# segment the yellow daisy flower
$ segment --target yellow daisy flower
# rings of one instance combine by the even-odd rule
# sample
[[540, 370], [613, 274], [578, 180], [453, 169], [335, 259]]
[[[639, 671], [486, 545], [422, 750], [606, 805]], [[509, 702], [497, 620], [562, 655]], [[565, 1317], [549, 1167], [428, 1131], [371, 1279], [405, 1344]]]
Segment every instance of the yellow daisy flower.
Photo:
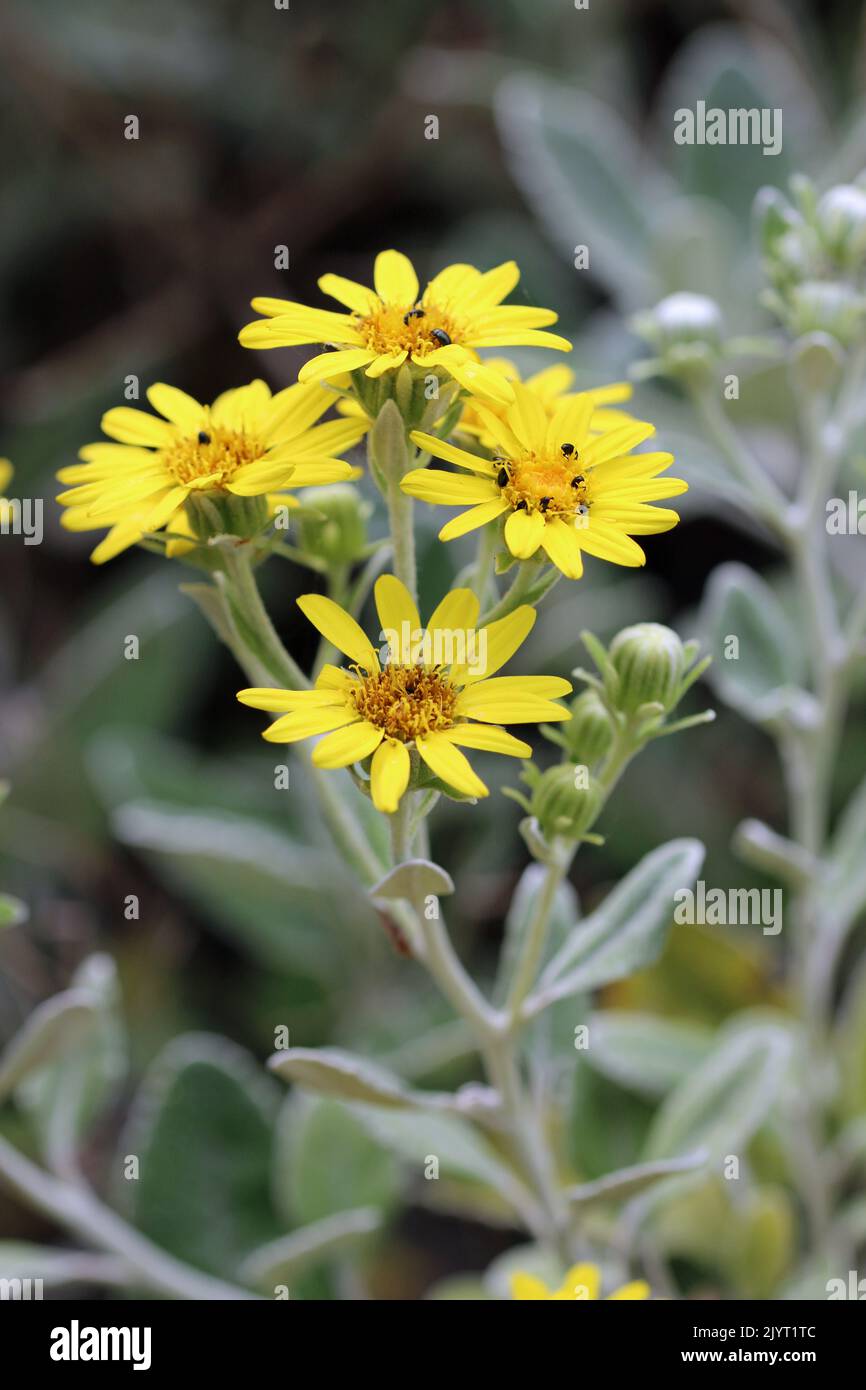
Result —
[[[635, 422], [634, 417], [626, 411], [614, 408], [618, 403], [632, 399], [633, 387], [629, 382], [619, 382], [574, 393], [570, 392], [575, 380], [575, 372], [565, 364], [557, 363], [541, 370], [526, 378], [522, 384], [539, 399], [549, 418], [568, 392], [590, 400], [594, 407], [590, 431], [594, 435]], [[484, 448], [495, 449], [495, 441], [477, 411], [473, 399], [468, 399], [458, 426], [460, 431], [476, 436]], [[485, 364], [500, 372], [512, 384], [521, 382], [519, 370], [511, 360], [506, 358], [489, 358]]]
[[379, 811], [394, 813], [409, 783], [413, 748], [432, 774], [460, 794], [483, 798], [489, 791], [472, 768], [461, 747], [527, 758], [532, 748], [496, 725], [567, 719], [570, 713], [554, 700], [571, 692], [570, 682], [558, 677], [534, 676], [491, 677], [511, 658], [531, 630], [537, 613], [527, 605], [477, 631], [479, 601], [469, 589], [453, 590], [439, 603], [425, 629], [405, 585], [388, 574], [375, 583], [376, 606], [388, 652], [385, 663], [358, 623], [335, 602], [316, 593], [300, 597], [297, 604], [321, 634], [352, 660], [350, 669], [325, 666], [312, 689], [298, 692], [254, 687], [238, 693], [241, 703], [282, 715], [262, 735], [270, 742], [288, 743], [323, 734], [311, 757], [317, 768], [342, 768], [371, 757], [370, 792]]
[[88, 444], [78, 455], [84, 462], [64, 468], [58, 474], [59, 481], [73, 485], [56, 499], [66, 508], [61, 523], [69, 530], [111, 529], [90, 556], [96, 564], [108, 560], [139, 541], [143, 535], [165, 528], [185, 535], [190, 529], [185, 523], [184, 505], [193, 493], [244, 498], [265, 497], [276, 490], [344, 480], [358, 475], [348, 463], [333, 456], [358, 442], [370, 425], [358, 418], [316, 423], [334, 401], [331, 392], [315, 384], [291, 386], [273, 395], [265, 382], [257, 379], [246, 386], [222, 393], [212, 405], [204, 405], [171, 385], [155, 384], [147, 390], [148, 401], [162, 418], [131, 407], [117, 407], [104, 414], [101, 426], [111, 442]]
[[[549, 1289], [542, 1280], [528, 1273], [516, 1272], [510, 1277], [513, 1300], [524, 1301], [550, 1300], [554, 1301], [599, 1300], [601, 1287], [601, 1273], [598, 1267], [590, 1263], [578, 1263], [568, 1270], [560, 1287], [554, 1290]], [[607, 1296], [607, 1300], [644, 1300], [650, 1297], [650, 1287], [644, 1280], [635, 1280], [624, 1285]]]
[[583, 571], [582, 551], [627, 567], [645, 564], [644, 552], [631, 536], [664, 532], [678, 523], [678, 513], [648, 504], [687, 491], [685, 480], [659, 477], [673, 461], [672, 454], [657, 452], [635, 454], [631, 451], [655, 432], [652, 425], [636, 421], [599, 435], [592, 434], [593, 402], [583, 394], [562, 397], [549, 416], [537, 394], [515, 383], [515, 402], [500, 414], [476, 401], [476, 412], [495, 441], [496, 455], [491, 461], [427, 434], [413, 431], [410, 438], [421, 449], [468, 472], [457, 473], [431, 468], [410, 470], [400, 482], [406, 493], [429, 503], [469, 508], [442, 527], [440, 539], [449, 541], [508, 513], [503, 532], [508, 549], [517, 559], [529, 559], [541, 548], [566, 577], [579, 579]]
[[521, 305], [502, 305], [502, 300], [516, 287], [521, 272], [512, 260], [484, 273], [465, 263], [449, 266], [434, 277], [419, 296], [419, 280], [409, 258], [394, 249], [377, 255], [374, 270], [375, 290], [331, 273], [319, 279], [319, 288], [351, 312], [336, 312], [267, 297], [252, 300], [252, 308], [265, 317], [246, 326], [238, 337], [244, 346], [258, 349], [318, 343], [328, 344], [332, 349], [309, 360], [299, 372], [299, 381], [330, 380], [344, 373], [363, 369], [367, 377], [377, 378], [408, 361], [422, 368], [441, 368], [469, 392], [503, 402], [513, 399], [512, 387], [499, 370], [478, 360], [477, 348], [530, 345], [569, 350], [571, 345], [565, 338], [540, 330], [558, 320], [555, 311]]

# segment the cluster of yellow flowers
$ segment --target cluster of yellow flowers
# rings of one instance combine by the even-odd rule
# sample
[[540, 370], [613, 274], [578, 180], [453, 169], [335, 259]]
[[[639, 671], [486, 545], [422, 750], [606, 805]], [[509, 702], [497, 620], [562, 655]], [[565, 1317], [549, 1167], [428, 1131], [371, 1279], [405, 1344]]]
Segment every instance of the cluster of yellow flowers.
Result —
[[[570, 342], [547, 330], [558, 316], [548, 309], [502, 304], [520, 279], [513, 261], [483, 273], [468, 265], [452, 265], [434, 277], [423, 291], [408, 257], [392, 249], [376, 256], [373, 289], [335, 275], [323, 275], [319, 287], [343, 306], [342, 313], [264, 297], [252, 302], [260, 317], [241, 331], [240, 343], [256, 350], [317, 343], [328, 349], [304, 364], [297, 383], [274, 394], [261, 379], [223, 394], [207, 406], [168, 384], [154, 384], [146, 394], [157, 415], [125, 406], [107, 411], [101, 424], [108, 439], [81, 449], [82, 462], [61, 470], [63, 525], [72, 530], [105, 530], [91, 557], [98, 564], [161, 532], [168, 554], [181, 554], [197, 545], [202, 505], [213, 505], [224, 518], [241, 499], [248, 499], [251, 536], [283, 506], [296, 505], [290, 490], [353, 479], [361, 472], [340, 457], [369, 431], [382, 400], [431, 381], [457, 409], [439, 417], [403, 410], [407, 433], [419, 451], [455, 468], [415, 467], [399, 483], [409, 497], [462, 510], [439, 531], [444, 542], [483, 526], [500, 526], [510, 555], [526, 561], [540, 552], [569, 579], [581, 578], [584, 552], [625, 566], [645, 563], [636, 536], [667, 530], [678, 522], [677, 513], [651, 504], [685, 491], [685, 481], [661, 476], [673, 461], [670, 453], [634, 451], [654, 430], [616, 407], [631, 396], [627, 383], [575, 393], [569, 368], [551, 367], [524, 381], [506, 359], [479, 359], [478, 349], [528, 345], [568, 350]], [[477, 632], [485, 663], [481, 672], [460, 652], [441, 659], [454, 631], [475, 631], [479, 602], [468, 588], [446, 594], [423, 629], [412, 594], [394, 576], [383, 576], [376, 585], [376, 605], [385, 632], [412, 635], [413, 651], [394, 639], [385, 662], [354, 619], [326, 596], [308, 594], [298, 601], [307, 618], [352, 662], [348, 669], [326, 665], [310, 690], [251, 689], [239, 693], [242, 702], [280, 715], [264, 736], [282, 743], [324, 734], [313, 755], [318, 767], [337, 768], [369, 760], [369, 791], [378, 810], [394, 813], [413, 773], [468, 797], [487, 794], [461, 747], [527, 757], [529, 748], [500, 725], [570, 717], [555, 699], [570, 692], [569, 682], [549, 676], [494, 677], [528, 634], [536, 613], [524, 605]], [[337, 403], [335, 418], [321, 418]]]

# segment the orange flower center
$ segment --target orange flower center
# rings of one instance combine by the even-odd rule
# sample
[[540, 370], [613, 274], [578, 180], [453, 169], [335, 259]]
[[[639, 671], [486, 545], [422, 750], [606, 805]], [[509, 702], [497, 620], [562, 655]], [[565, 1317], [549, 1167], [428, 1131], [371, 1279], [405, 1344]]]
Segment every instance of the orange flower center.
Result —
[[589, 480], [581, 467], [578, 452], [567, 444], [557, 452], [530, 452], [514, 460], [498, 456], [493, 461], [498, 467], [497, 482], [505, 499], [512, 508], [541, 513], [549, 517], [565, 517], [570, 520], [588, 516], [590, 507]]
[[211, 425], [194, 436], [180, 438], [163, 452], [163, 461], [177, 483], [199, 490], [218, 490], [224, 488], [233, 478], [239, 468], [262, 458], [267, 451], [255, 437]]
[[391, 737], [407, 742], [420, 735], [452, 727], [458, 691], [438, 669], [417, 665], [411, 666], [388, 664], [380, 671], [365, 676], [351, 689], [350, 698], [358, 714]]
[[380, 355], [390, 355], [406, 350], [413, 358], [422, 358], [450, 343], [459, 341], [460, 331], [452, 317], [433, 305], [412, 305], [402, 306], [382, 304], [359, 322], [365, 346]]

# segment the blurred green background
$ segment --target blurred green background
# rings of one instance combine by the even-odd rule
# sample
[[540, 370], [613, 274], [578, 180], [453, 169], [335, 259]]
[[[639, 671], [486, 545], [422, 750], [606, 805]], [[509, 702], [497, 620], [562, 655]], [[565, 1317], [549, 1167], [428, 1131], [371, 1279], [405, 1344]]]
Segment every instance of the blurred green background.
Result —
[[[866, 167], [865, 33], [859, 4], [597, 2], [581, 13], [565, 0], [369, 5], [186, 0], [46, 0], [38, 7], [6, 0], [0, 11], [3, 184], [0, 211], [3, 450], [17, 470], [9, 495], [46, 498], [43, 545], [0, 537], [0, 772], [13, 786], [0, 818], [0, 882], [30, 905], [30, 923], [0, 941], [0, 1042], [97, 949], [117, 962], [129, 1071], [110, 1040], [83, 1161], [96, 1182], [107, 1183], [142, 1116], [137, 1084], [168, 1041], [185, 1032], [221, 1034], [262, 1060], [282, 1023], [298, 1046], [332, 1041], [380, 1055], [422, 1084], [453, 1084], [473, 1075], [465, 1040], [416, 967], [394, 956], [375, 914], [335, 863], [294, 761], [289, 791], [274, 790], [274, 755], [233, 697], [242, 680], [177, 584], [195, 576], [138, 551], [97, 570], [88, 563], [89, 538], [60, 531], [53, 473], [99, 433], [100, 412], [122, 400], [124, 377], [170, 381], [205, 400], [261, 374], [276, 388], [293, 381], [304, 350], [251, 354], [235, 342], [254, 293], [322, 303], [315, 280], [328, 270], [368, 282], [375, 251], [393, 245], [414, 257], [422, 277], [455, 259], [486, 267], [514, 256], [524, 272], [516, 297], [558, 309], [581, 385], [618, 379], [641, 351], [627, 316], [677, 288], [717, 295], [733, 333], [761, 325], [749, 208], [759, 187], [803, 168], [826, 186]], [[707, 574], [728, 558], [772, 570], [774, 554], [672, 392], [641, 385], [633, 409], [654, 422], [692, 485], [679, 529], [647, 543], [648, 568], [638, 573], [591, 563], [584, 582], [556, 587], [522, 659], [526, 669], [568, 672], [581, 661], [580, 628], [608, 637], [627, 622], [658, 618], [692, 637]], [[643, 854], [666, 838], [693, 833], [709, 845], [704, 877], [715, 886], [758, 883], [730, 855], [731, 830], [747, 814], [781, 826], [785, 807], [770, 742], [724, 709], [715, 725], [653, 746], [629, 775], [605, 816], [606, 846], [580, 853], [573, 883], [588, 905]], [[237, 1155], [255, 1195], [228, 1241], [243, 1244], [360, 1199], [391, 1201], [390, 1163], [324, 1109], [293, 1117], [291, 1178], [271, 1202], [256, 1177], [283, 1089], [258, 1076], [245, 1113], [202, 1083], [182, 1112], [215, 1127], [207, 1141]], [[678, 928], [661, 965], [607, 994], [605, 1004], [654, 1010], [706, 1030], [742, 1007], [779, 1000], [782, 941], [745, 930]], [[434, 852], [459, 883], [449, 914], [461, 950], [482, 978], [491, 976], [509, 897], [525, 864], [516, 807], [494, 791], [515, 774], [482, 757], [494, 794], [480, 810], [446, 802], [437, 813]], [[414, 1204], [396, 1223], [373, 1283], [382, 1297], [417, 1297], [437, 1276], [482, 1265], [514, 1236]], [[648, 1099], [588, 1070], [574, 1123], [574, 1165], [589, 1178], [636, 1152], [649, 1112]], [[672, 111], [700, 96], [711, 105], [783, 107], [784, 151], [674, 146]], [[782, 481], [796, 460], [781, 372], [752, 368], [736, 416]], [[276, 625], [301, 660], [313, 654], [293, 599], [311, 585], [309, 575], [274, 557], [263, 580]], [[422, 609], [436, 600], [470, 552], [434, 543], [441, 517], [420, 506]], [[206, 1267], [220, 1268], [224, 1252], [188, 1245], [162, 1195], [140, 1191], [134, 1216], [148, 1231]], [[0, 1231], [37, 1240], [48, 1228], [0, 1195]], [[841, 796], [864, 766], [863, 720], [849, 727]], [[310, 1129], [330, 1126], [328, 1172], [303, 1149]], [[217, 1173], [205, 1199], [222, 1208], [232, 1192]], [[573, 270], [574, 246], [590, 246], [590, 269]], [[274, 245], [289, 246], [290, 269], [274, 270]], [[31, 1143], [26, 1119], [7, 1121], [18, 1142]], [[124, 638], [140, 637], [140, 659], [124, 659]], [[124, 117], [139, 117], [140, 139], [124, 139]], [[424, 139], [427, 115], [439, 116], [439, 140]], [[249, 1057], [232, 1052], [226, 1065], [244, 1076]], [[177, 1049], [161, 1055], [162, 1076], [177, 1066]], [[551, 357], [515, 353], [526, 367]]]

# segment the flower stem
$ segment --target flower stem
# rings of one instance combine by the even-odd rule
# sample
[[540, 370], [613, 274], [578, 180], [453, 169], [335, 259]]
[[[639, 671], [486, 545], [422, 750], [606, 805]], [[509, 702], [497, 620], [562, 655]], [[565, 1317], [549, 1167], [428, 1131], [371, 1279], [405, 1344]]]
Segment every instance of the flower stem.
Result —
[[178, 1299], [209, 1301], [254, 1299], [256, 1295], [247, 1290], [212, 1277], [181, 1262], [155, 1245], [104, 1204], [86, 1187], [57, 1179], [33, 1163], [0, 1136], [0, 1181], [33, 1208], [103, 1251], [120, 1258], [133, 1274], [135, 1283], [154, 1292]]

